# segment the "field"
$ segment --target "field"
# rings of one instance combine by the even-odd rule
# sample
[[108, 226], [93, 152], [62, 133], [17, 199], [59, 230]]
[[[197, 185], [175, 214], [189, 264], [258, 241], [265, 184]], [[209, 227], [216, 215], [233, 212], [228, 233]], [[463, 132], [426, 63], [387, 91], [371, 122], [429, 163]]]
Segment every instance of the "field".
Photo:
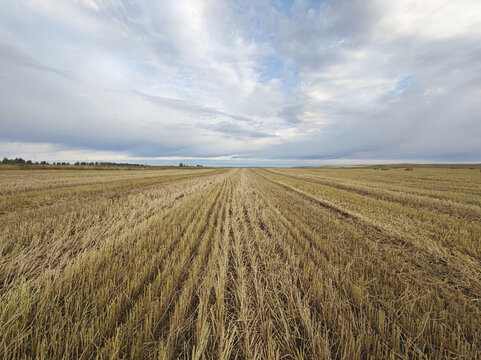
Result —
[[415, 167], [413, 171], [396, 169], [348, 168], [133, 170], [0, 170], [0, 359], [178, 359], [481, 359], [481, 174], [479, 169]]

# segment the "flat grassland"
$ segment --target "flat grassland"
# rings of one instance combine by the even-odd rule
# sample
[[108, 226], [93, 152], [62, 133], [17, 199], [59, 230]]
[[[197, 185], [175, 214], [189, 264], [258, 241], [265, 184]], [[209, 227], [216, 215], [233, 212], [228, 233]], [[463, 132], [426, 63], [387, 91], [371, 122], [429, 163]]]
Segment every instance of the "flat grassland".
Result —
[[412, 171], [391, 168], [387, 171], [366, 168], [344, 169], [308, 168], [276, 169], [119, 170], [4, 170], [0, 172], [0, 359], [112, 359], [123, 358], [146, 359], [437, 359], [481, 359], [481, 174], [479, 169], [461, 169], [417, 167]]

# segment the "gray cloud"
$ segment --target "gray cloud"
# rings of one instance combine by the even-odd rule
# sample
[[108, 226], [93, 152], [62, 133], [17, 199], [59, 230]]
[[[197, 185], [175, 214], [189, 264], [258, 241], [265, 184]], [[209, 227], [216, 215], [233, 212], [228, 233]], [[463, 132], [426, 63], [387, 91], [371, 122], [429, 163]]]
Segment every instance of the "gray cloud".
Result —
[[35, 59], [27, 55], [15, 48], [11, 46], [4, 44], [0, 43], [0, 63], [4, 65], [10, 65], [31, 68], [36, 70], [43, 71], [56, 75], [64, 77], [71, 80], [77, 80], [67, 72], [44, 65], [42, 62]]
[[147, 100], [160, 105], [169, 107], [185, 111], [197, 116], [215, 117], [220, 116], [224, 116], [236, 120], [244, 122], [249, 122], [250, 118], [243, 116], [233, 114], [229, 114], [207, 106], [198, 105], [194, 103], [188, 101], [157, 96], [148, 95], [138, 91], [132, 90], [133, 93]]
[[273, 137], [273, 135], [265, 132], [259, 131], [255, 129], [251, 129], [240, 126], [235, 123], [227, 121], [220, 121], [213, 124], [198, 124], [199, 128], [201, 128], [212, 131], [222, 134], [227, 137], [234, 137], [238, 138], [247, 139], [266, 138]]

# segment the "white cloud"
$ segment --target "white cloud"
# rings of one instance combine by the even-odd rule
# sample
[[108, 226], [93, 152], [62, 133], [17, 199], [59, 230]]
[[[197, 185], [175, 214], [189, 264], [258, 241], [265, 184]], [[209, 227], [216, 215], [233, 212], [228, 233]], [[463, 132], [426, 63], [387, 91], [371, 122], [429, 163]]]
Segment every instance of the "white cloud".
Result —
[[474, 0], [460, 0], [456, 1], [446, 0], [433, 0], [417, 1], [413, 0], [393, 1], [386, 1], [378, 0], [376, 5], [381, 9], [381, 13], [380, 20], [376, 28], [379, 37], [388, 39], [394, 36], [412, 36], [426, 40], [437, 40], [465, 36], [470, 36], [474, 33], [481, 34], [481, 2]]

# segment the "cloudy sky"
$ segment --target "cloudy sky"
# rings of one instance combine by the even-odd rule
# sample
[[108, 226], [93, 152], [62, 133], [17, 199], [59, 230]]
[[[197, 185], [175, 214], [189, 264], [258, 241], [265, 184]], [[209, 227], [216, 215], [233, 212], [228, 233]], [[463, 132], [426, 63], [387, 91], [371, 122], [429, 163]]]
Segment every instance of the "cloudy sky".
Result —
[[204, 1], [56, 0], [3, 0], [0, 9], [0, 156], [48, 160], [110, 160], [152, 163], [189, 163], [243, 165], [284, 165], [386, 162], [464, 162], [481, 161], [481, 0], [410, 0], [240, 1], [208, 0]]

